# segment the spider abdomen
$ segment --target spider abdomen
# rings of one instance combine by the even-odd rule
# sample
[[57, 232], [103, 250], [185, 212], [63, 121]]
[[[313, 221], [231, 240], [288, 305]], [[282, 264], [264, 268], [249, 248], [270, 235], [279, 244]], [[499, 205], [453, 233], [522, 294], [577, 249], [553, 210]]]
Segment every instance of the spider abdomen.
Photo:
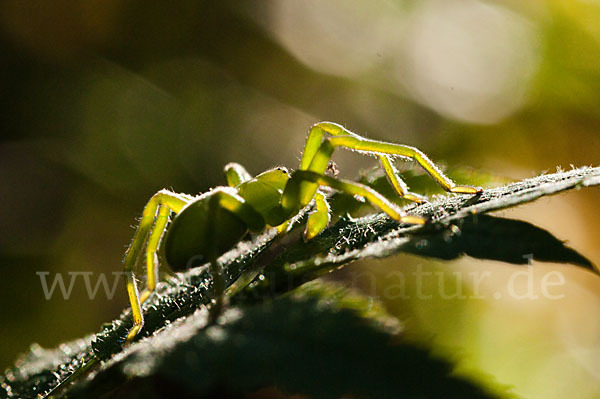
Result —
[[180, 271], [209, 262], [213, 256], [216, 258], [231, 248], [247, 233], [248, 229], [247, 225], [231, 212], [222, 207], [211, 207], [210, 196], [205, 196], [189, 204], [175, 217], [168, 230], [165, 239], [165, 253], [167, 262], [174, 271]]

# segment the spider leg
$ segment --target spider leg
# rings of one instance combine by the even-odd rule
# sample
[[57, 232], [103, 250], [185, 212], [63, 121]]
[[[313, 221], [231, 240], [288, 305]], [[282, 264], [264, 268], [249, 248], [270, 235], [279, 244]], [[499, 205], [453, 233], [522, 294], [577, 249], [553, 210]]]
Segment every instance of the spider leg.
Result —
[[[310, 170], [320, 174], [323, 174], [336, 147], [343, 147], [376, 155], [380, 160], [387, 176], [395, 190], [404, 198], [418, 202], [423, 202], [422, 198], [409, 192], [405, 184], [401, 181], [392, 165], [391, 157], [396, 156], [412, 159], [421, 165], [441, 187], [450, 192], [469, 194], [477, 194], [483, 190], [477, 187], [457, 185], [440, 170], [425, 154], [416, 148], [404, 145], [367, 139], [352, 132], [337, 124], [329, 122], [319, 122], [310, 129], [301, 161], [300, 170]], [[304, 196], [308, 197], [314, 194], [315, 185], [305, 188]], [[322, 140], [326, 133], [332, 136]]]
[[[383, 211], [394, 220], [405, 223], [421, 225], [425, 223], [425, 219], [421, 217], [412, 215], [408, 215], [402, 210], [370, 187], [352, 181], [339, 179], [329, 176], [306, 170], [299, 170], [294, 172], [283, 194], [282, 201], [282, 206], [285, 213], [291, 213], [305, 205], [310, 201], [303, 198], [303, 186], [306, 182], [316, 186], [327, 186], [348, 194], [362, 196], [375, 206]], [[312, 226], [307, 226], [307, 235], [310, 239], [315, 236], [326, 227], [326, 223], [316, 223]], [[317, 214], [319, 214], [319, 203], [321, 200], [320, 196], [316, 196], [317, 206]]]
[[422, 203], [426, 202], [426, 198], [420, 195], [409, 191], [409, 189], [405, 182], [401, 179], [398, 172], [394, 166], [391, 157], [388, 155], [379, 155], [380, 163], [386, 174], [388, 180], [396, 192], [401, 198], [418, 203]]
[[324, 194], [317, 190], [314, 197], [315, 203], [315, 210], [309, 215], [304, 235], [307, 240], [310, 240], [320, 233], [329, 223], [331, 218], [329, 205]]
[[235, 187], [244, 182], [252, 179], [252, 177], [248, 171], [241, 165], [237, 163], [233, 162], [226, 165], [224, 169], [225, 176], [228, 186]]
[[142, 218], [135, 232], [133, 240], [126, 253], [124, 261], [124, 269], [126, 280], [126, 286], [132, 310], [132, 315], [134, 324], [127, 337], [126, 342], [131, 341], [143, 326], [144, 321], [141, 309], [141, 302], [133, 270], [134, 270], [139, 254], [145, 243], [150, 232], [150, 236], [147, 246], [147, 268], [148, 294], [142, 295], [145, 300], [156, 284], [157, 266], [155, 259], [155, 254], [171, 210], [177, 214], [189, 201], [189, 197], [180, 195], [166, 190], [161, 190], [150, 199], [144, 208]]
[[158, 264], [156, 255], [160, 242], [161, 238], [164, 233], [171, 211], [169, 207], [163, 205], [159, 207], [154, 226], [151, 231], [146, 246], [146, 261], [147, 275], [146, 286], [140, 297], [140, 303], [144, 303], [154, 289], [155, 289], [158, 278]]

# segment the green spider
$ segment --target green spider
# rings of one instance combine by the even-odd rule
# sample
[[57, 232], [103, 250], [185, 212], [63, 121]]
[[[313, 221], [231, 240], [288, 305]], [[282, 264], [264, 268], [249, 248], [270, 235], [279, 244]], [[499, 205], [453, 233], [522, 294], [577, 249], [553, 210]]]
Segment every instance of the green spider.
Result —
[[[405, 199], [419, 203], [425, 202], [425, 198], [408, 191], [408, 187], [399, 177], [393, 163], [394, 156], [417, 161], [447, 192], [478, 195], [483, 190], [478, 187], [456, 185], [421, 151], [413, 147], [367, 139], [349, 131], [337, 123], [321, 122], [312, 126], [308, 134], [299, 169], [291, 173], [281, 166], [252, 177], [240, 164], [230, 163], [224, 168], [228, 187], [217, 187], [206, 193], [196, 196], [161, 190], [150, 199], [144, 209], [142, 218], [124, 258], [127, 291], [131, 305], [134, 323], [125, 342], [130, 342], [139, 332], [144, 323], [141, 305], [156, 287], [158, 276], [157, 251], [166, 230], [164, 245], [166, 261], [175, 272], [188, 268], [192, 260], [208, 262], [213, 281], [213, 292], [215, 300], [210, 310], [210, 317], [213, 322], [219, 314], [222, 307], [225, 281], [216, 259], [240, 241], [248, 231], [259, 232], [272, 225], [282, 232], [287, 229], [290, 219], [314, 200], [314, 209], [308, 218], [304, 237], [309, 240], [319, 234], [330, 222], [330, 211], [325, 195], [318, 188], [325, 186], [353, 195], [363, 197], [398, 222], [419, 225], [426, 223], [424, 218], [407, 214], [380, 194], [367, 186], [351, 181], [338, 179], [325, 174], [334, 151], [338, 146], [377, 156], [388, 178], [398, 195]], [[139, 294], [133, 271], [138, 257], [145, 244], [146, 248], [147, 281], [145, 290]], [[171, 212], [175, 215], [167, 230]]]

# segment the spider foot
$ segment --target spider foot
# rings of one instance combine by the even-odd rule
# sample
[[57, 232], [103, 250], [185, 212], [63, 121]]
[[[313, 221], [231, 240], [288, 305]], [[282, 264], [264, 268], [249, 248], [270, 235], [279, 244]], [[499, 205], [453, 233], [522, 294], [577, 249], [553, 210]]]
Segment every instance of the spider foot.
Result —
[[413, 215], [407, 215], [401, 217], [400, 222], [409, 224], [418, 225], [423, 225], [426, 223], [426, 219], [422, 217]]
[[483, 192], [483, 188], [479, 187], [469, 186], [455, 186], [450, 189], [450, 192], [454, 193], [465, 194], [479, 194]]
[[126, 338], [125, 343], [127, 344], [131, 342], [136, 336], [143, 326], [144, 325], [134, 325], [132, 329], [129, 332]]
[[402, 196], [402, 198], [416, 203], [421, 204], [428, 202], [428, 201], [427, 197], [417, 194], [410, 192], [408, 192]]

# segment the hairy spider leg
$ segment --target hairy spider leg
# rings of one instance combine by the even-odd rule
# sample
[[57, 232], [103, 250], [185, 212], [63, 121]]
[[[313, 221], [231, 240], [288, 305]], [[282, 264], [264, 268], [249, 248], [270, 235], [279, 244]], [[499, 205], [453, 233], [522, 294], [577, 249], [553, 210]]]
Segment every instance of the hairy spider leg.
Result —
[[313, 238], [326, 228], [331, 219], [330, 207], [323, 192], [317, 191], [314, 196], [315, 204], [315, 209], [310, 214], [308, 218], [304, 234], [305, 238], [309, 240]]
[[[156, 255], [163, 235], [165, 231], [171, 212], [176, 214], [182, 209], [172, 205], [162, 204], [158, 208], [158, 214], [156, 217], [146, 245], [146, 273], [147, 275], [146, 286], [140, 297], [140, 303], [144, 303], [155, 288], [158, 280], [158, 271], [159, 267]], [[176, 196], [180, 199], [190, 202], [196, 197], [191, 195], [179, 193], [173, 193], [166, 190], [162, 191]]]
[[401, 198], [418, 203], [426, 203], [426, 197], [409, 191], [409, 188], [405, 182], [400, 178], [400, 174], [394, 166], [392, 157], [388, 155], [382, 155], [378, 155], [380, 163], [386, 174], [388, 180], [396, 192]]
[[163, 234], [167, 225], [171, 211], [170, 207], [164, 206], [160, 206], [155, 221], [154, 226], [151, 231], [146, 245], [146, 273], [147, 275], [146, 286], [140, 297], [140, 302], [144, 303], [156, 286], [158, 278], [158, 263], [156, 258], [156, 254]]
[[[300, 169], [305, 170], [309, 168], [310, 164], [321, 144], [325, 133], [335, 136], [345, 135], [355, 137], [360, 139], [362, 137], [348, 130], [337, 124], [328, 122], [322, 122], [314, 125], [310, 129], [301, 161]], [[388, 155], [382, 154], [375, 154], [379, 159], [380, 163], [386, 174], [386, 176], [393, 188], [400, 197], [413, 202], [422, 203], [426, 202], [426, 198], [420, 195], [410, 192], [405, 182], [400, 178], [400, 174], [394, 166], [392, 158]]]
[[134, 338], [143, 326], [144, 321], [141, 309], [141, 302], [134, 274], [134, 269], [140, 252], [143, 247], [149, 232], [150, 236], [147, 246], [147, 290], [143, 297], [144, 301], [156, 285], [157, 267], [155, 260], [156, 251], [171, 211], [177, 213], [190, 201], [189, 196], [184, 196], [165, 190], [161, 190], [150, 199], [144, 208], [142, 218], [136, 230], [131, 244], [126, 253], [124, 261], [124, 268], [126, 279], [126, 286], [131, 306], [134, 325], [127, 335], [126, 343]]
[[[316, 236], [327, 227], [331, 219], [331, 209], [324, 193], [317, 191], [313, 198], [315, 202], [314, 209], [309, 214], [304, 233], [305, 240], [310, 240]], [[287, 219], [276, 227], [278, 233], [282, 233], [288, 231], [292, 224], [292, 219]], [[291, 211], [287, 210], [286, 213]], [[304, 205], [300, 205], [301, 208]]]
[[[480, 193], [482, 189], [477, 187], [457, 185], [440, 170], [425, 154], [416, 148], [404, 145], [367, 139], [354, 133], [335, 123], [329, 122], [321, 122], [312, 126], [308, 135], [300, 166], [300, 170], [311, 170], [321, 174], [325, 171], [334, 149], [339, 146], [345, 147], [354, 150], [373, 153], [378, 157], [389, 180], [396, 192], [403, 198], [417, 202], [424, 202], [423, 197], [408, 191], [408, 187], [400, 178], [392, 162], [392, 157], [396, 156], [413, 160], [420, 164], [432, 177], [435, 181], [447, 191], [455, 193], [474, 194]], [[325, 133], [334, 136], [323, 140]], [[326, 158], [325, 166], [321, 165]]]
[[235, 187], [244, 182], [248, 181], [252, 179], [252, 177], [248, 171], [241, 165], [235, 162], [231, 162], [225, 166], [224, 170], [225, 176], [228, 186]]
[[[304, 170], [298, 170], [293, 173], [284, 191], [282, 199], [282, 206], [285, 213], [292, 214], [298, 209], [309, 203], [311, 199], [303, 198], [303, 187], [304, 183], [308, 182], [317, 187], [323, 186], [327, 186], [346, 193], [363, 197], [375, 206], [379, 208], [392, 218], [397, 221], [405, 223], [422, 225], [425, 223], [425, 219], [421, 217], [407, 214], [394, 204], [389, 201], [385, 197], [369, 187], [352, 181], [339, 179], [312, 171]], [[319, 224], [320, 230], [311, 230], [308, 234], [313, 237], [325, 228], [326, 224]]]
[[[144, 322], [141, 305], [156, 286], [158, 264], [155, 256], [167, 223], [170, 212], [180, 213], [184, 207], [191, 204], [199, 198], [185, 194], [178, 194], [165, 190], [161, 190], [152, 197], [144, 208], [143, 215], [132, 242], [125, 256], [125, 266], [127, 290], [132, 309], [132, 313], [134, 324], [127, 337], [126, 342], [131, 341], [138, 333], [143, 326]], [[209, 204], [209, 228], [216, 232], [219, 227], [213, 218], [216, 214], [215, 209], [220, 208], [226, 209], [236, 215], [247, 225], [250, 230], [258, 231], [264, 228], [265, 223], [262, 217], [239, 196], [231, 192], [229, 188], [221, 187], [207, 193]], [[208, 256], [210, 263], [209, 269], [213, 278], [213, 290], [215, 301], [210, 312], [210, 319], [214, 321], [220, 313], [222, 306], [225, 281], [220, 267], [217, 262], [217, 243], [213, 242], [209, 246], [212, 252]], [[139, 294], [133, 271], [140, 252], [143, 247], [147, 237], [146, 255], [147, 265], [147, 287], [141, 297]], [[214, 234], [215, 239], [220, 235]]]

